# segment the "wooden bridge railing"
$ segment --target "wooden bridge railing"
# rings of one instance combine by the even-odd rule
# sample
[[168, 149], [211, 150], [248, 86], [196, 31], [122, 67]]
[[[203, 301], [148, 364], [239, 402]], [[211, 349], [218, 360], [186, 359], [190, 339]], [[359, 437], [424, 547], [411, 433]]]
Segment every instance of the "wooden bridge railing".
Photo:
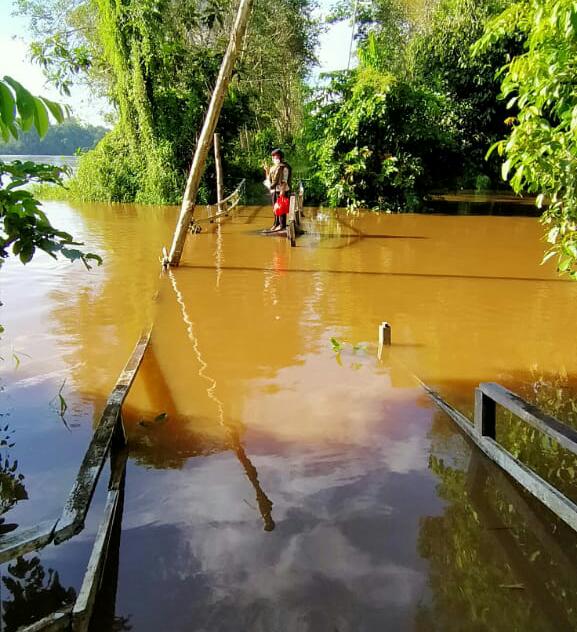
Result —
[[81, 532], [101, 473], [108, 456], [110, 456], [111, 473], [103, 516], [95, 538], [92, 552], [80, 591], [74, 605], [64, 608], [25, 628], [20, 628], [21, 632], [69, 630], [84, 632], [88, 627], [107, 555], [110, 535], [121, 513], [118, 509], [122, 506], [127, 455], [126, 439], [121, 414], [121, 407], [133, 382], [150, 340], [151, 330], [142, 335], [108, 399], [60, 517], [56, 520], [46, 521], [30, 528], [19, 529], [8, 535], [0, 537], [0, 563], [43, 548], [51, 543], [58, 544]]
[[[481, 383], [475, 391], [474, 423], [443, 399], [440, 394], [432, 389], [406, 367], [404, 368], [414, 377], [440, 409], [446, 413], [481, 451], [570, 527], [577, 532], [577, 505], [526, 465], [517, 459], [497, 441], [496, 426], [496, 404], [500, 405], [520, 419], [554, 440], [565, 449], [577, 455], [577, 431], [541, 410], [506, 388], [496, 383]], [[386, 321], [379, 326], [379, 343], [377, 355], [380, 361], [385, 347], [391, 346], [391, 326]]]
[[573, 429], [554, 418], [544, 413], [512, 392], [498, 384], [492, 383], [481, 383], [476, 390], [474, 426], [468, 418], [449, 404], [436, 392], [421, 382], [428, 394], [438, 406], [456, 422], [460, 428], [486, 456], [498, 465], [530, 493], [575, 531], [577, 531], [577, 505], [526, 465], [517, 459], [496, 440], [496, 403], [501, 405], [525, 422], [540, 430], [550, 437], [555, 439], [565, 448], [577, 455], [577, 433]]

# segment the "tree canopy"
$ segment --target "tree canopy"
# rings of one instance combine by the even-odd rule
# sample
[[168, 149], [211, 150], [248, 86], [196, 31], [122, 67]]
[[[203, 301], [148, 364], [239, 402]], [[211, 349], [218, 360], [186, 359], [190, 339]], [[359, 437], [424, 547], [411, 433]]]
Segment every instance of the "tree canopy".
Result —
[[[332, 204], [409, 210], [418, 208], [425, 193], [435, 189], [487, 187], [498, 182], [497, 160], [487, 164], [484, 158], [488, 147], [505, 133], [505, 107], [497, 99], [500, 83], [494, 76], [518, 45], [514, 37], [504, 38], [477, 57], [471, 56], [470, 47], [483, 32], [483, 24], [504, 6], [497, 0], [439, 0], [427, 12], [423, 5], [392, 0], [370, 0], [358, 15], [358, 66], [352, 70], [332, 74], [327, 85], [317, 91], [310, 111], [308, 140], [315, 170], [313, 176]], [[336, 17], [345, 17], [353, 10], [352, 5], [341, 4]]]
[[[82, 199], [114, 201], [179, 202], [197, 136], [227, 42], [236, 7], [234, 2], [200, 2], [196, 0], [130, 0], [120, 3], [109, 0], [19, 0], [20, 9], [29, 15], [37, 39], [33, 46], [36, 56], [55, 83], [65, 87], [79, 74], [110, 99], [117, 111], [117, 125], [98, 145], [81, 160], [77, 176], [71, 184], [72, 193]], [[256, 3], [243, 52], [228, 93], [219, 124], [227, 173], [230, 177], [256, 170], [263, 154], [275, 144], [291, 145], [302, 121], [304, 81], [313, 59], [316, 32], [311, 0], [280, 0], [274, 3]]]

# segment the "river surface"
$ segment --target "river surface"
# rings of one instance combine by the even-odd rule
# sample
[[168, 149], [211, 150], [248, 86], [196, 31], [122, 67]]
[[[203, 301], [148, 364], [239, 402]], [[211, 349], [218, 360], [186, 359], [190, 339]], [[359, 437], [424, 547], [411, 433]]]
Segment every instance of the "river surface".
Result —
[[[577, 538], [482, 457], [428, 399], [411, 374], [416, 374], [470, 417], [474, 386], [481, 381], [499, 381], [571, 424], [577, 425], [577, 285], [558, 277], [551, 262], [540, 266], [544, 246], [538, 221], [524, 217], [360, 214], [307, 210], [306, 232], [292, 249], [284, 239], [259, 234], [271, 220], [266, 207], [242, 207], [234, 217], [188, 238], [181, 266], [161, 275], [159, 261], [162, 245], [170, 246], [177, 208], [46, 203], [52, 223], [71, 231], [105, 259], [103, 266], [89, 270], [40, 255], [25, 268], [10, 260], [1, 269], [2, 339], [0, 446], [1, 531], [58, 517], [107, 396], [143, 329], [154, 323], [152, 341], [123, 412], [130, 448], [120, 546], [113, 559], [119, 587], [100, 608], [96, 631], [372, 632], [378, 630], [577, 630]], [[101, 516], [106, 480], [99, 485], [85, 531], [69, 542], [2, 566], [3, 630], [13, 630], [72, 600], [79, 588]], [[505, 415], [499, 416], [499, 440], [573, 498], [577, 498], [576, 466], [567, 454], [534, 437]], [[375, 356], [379, 322], [391, 323], [393, 345], [380, 363]]]

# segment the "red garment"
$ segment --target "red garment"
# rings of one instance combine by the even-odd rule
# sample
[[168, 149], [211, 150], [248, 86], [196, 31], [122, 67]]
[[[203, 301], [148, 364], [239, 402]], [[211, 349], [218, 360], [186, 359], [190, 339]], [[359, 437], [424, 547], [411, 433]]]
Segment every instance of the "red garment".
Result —
[[290, 205], [290, 198], [280, 195], [274, 205], [273, 210], [275, 215], [278, 216], [288, 214]]

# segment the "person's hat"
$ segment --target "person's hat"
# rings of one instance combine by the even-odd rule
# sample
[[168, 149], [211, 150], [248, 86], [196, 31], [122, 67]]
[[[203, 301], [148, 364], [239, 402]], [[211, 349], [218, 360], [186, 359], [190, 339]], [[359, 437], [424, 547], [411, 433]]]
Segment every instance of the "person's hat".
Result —
[[271, 155], [272, 156], [278, 155], [282, 159], [284, 156], [283, 151], [279, 148], [277, 148], [272, 150]]

